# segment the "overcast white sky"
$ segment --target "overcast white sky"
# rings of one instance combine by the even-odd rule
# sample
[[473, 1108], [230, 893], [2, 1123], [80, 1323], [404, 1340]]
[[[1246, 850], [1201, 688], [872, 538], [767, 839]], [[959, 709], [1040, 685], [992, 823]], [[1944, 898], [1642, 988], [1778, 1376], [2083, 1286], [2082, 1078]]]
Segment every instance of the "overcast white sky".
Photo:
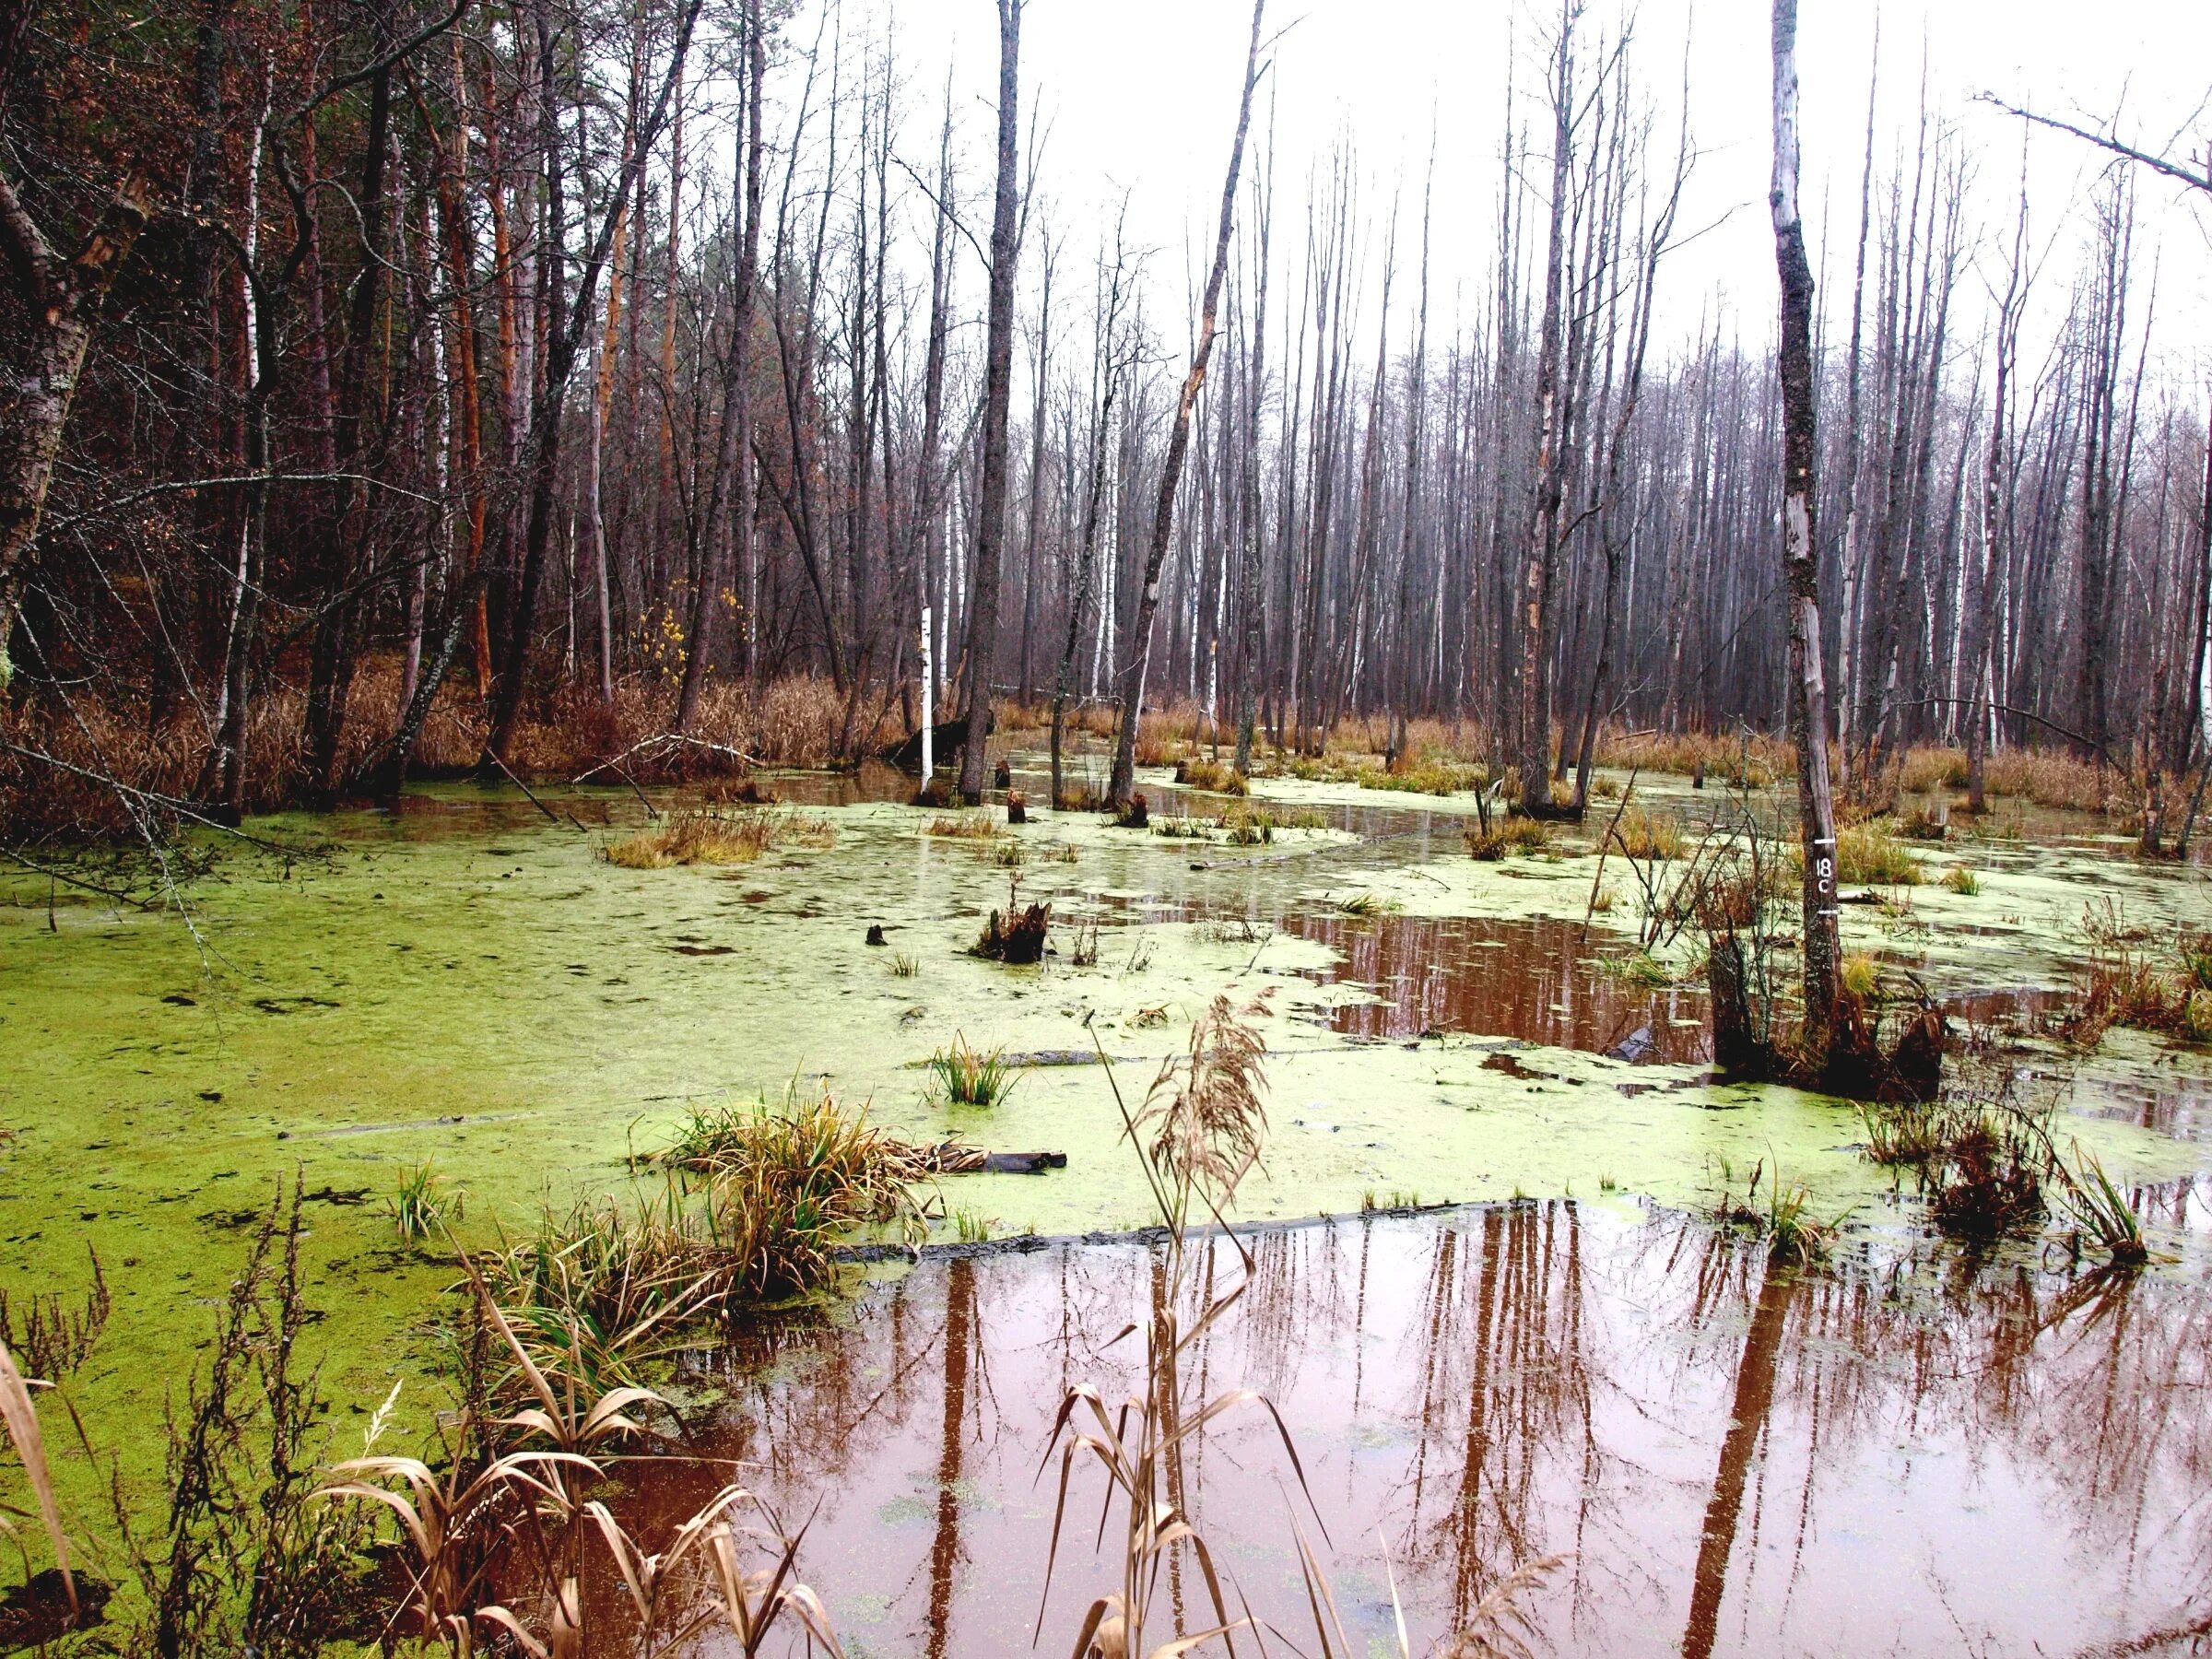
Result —
[[[1277, 173], [1282, 207], [1297, 220], [1308, 165], [1343, 134], [1356, 147], [1377, 237], [1402, 183], [1402, 239], [1410, 256], [1432, 123], [1437, 145], [1433, 277], [1441, 325], [1456, 285], [1476, 295], [1488, 279], [1509, 63], [1517, 51], [1520, 119], [1534, 120], [1535, 18], [1557, 15], [1554, 0], [1270, 0]], [[1041, 185], [1074, 249], [1088, 251], [1105, 206], [1128, 190], [1135, 240], [1157, 247], [1158, 322], [1180, 310], [1188, 250], [1210, 236], [1251, 13], [1242, 0], [1030, 0], [1024, 21], [1022, 97], [1050, 126]], [[1911, 143], [1924, 50], [1933, 117], [1951, 124], [1976, 158], [1975, 245], [1993, 262], [2006, 245], [2020, 157], [2020, 124], [1971, 100], [1985, 88], [2058, 115], [2104, 117], [2120, 109], [2131, 137], [2162, 148], [2194, 112], [2196, 150], [2212, 129], [2212, 6], [2187, 0], [1888, 0], [1879, 7], [1882, 51], [1877, 154]], [[1701, 155], [1682, 222], [1717, 228], [1674, 257], [1663, 275], [1661, 350], [1715, 308], [1749, 347], [1770, 334], [1775, 282], [1764, 198], [1770, 165], [1768, 0], [1645, 0], [1637, 9], [1637, 62], [1643, 83], [1672, 110], [1688, 42], [1691, 131]], [[1868, 0], [1802, 0], [1801, 38], [1806, 216], [1818, 267], [1824, 207], [1827, 265], [1838, 288], [1848, 283], [1877, 6]], [[950, 65], [971, 192], [986, 189], [996, 45], [994, 0], [841, 0], [847, 30], [877, 36], [888, 15], [907, 80], [913, 161], [927, 164], [937, 87]], [[2186, 192], [2147, 176], [2140, 182], [2139, 270], [2145, 290], [2155, 260], [2160, 281], [2153, 348], [2201, 383], [2212, 363], [2212, 203], [2185, 204]], [[2034, 232], [2061, 238], [2042, 282], [2047, 300], [2062, 302], [2100, 159], [2068, 138], [2040, 133], [2029, 147]], [[1591, 0], [1592, 24], [1617, 18], [1612, 0]], [[1981, 282], [1969, 276], [1961, 302], [1979, 302]], [[811, 34], [811, 6], [791, 33]]]

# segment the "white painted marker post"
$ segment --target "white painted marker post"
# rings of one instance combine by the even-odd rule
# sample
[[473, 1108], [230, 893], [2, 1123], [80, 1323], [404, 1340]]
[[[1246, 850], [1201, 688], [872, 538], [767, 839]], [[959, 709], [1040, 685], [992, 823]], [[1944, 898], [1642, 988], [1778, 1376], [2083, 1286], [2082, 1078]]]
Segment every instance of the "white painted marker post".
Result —
[[933, 630], [931, 608], [925, 605], [922, 609], [921, 657], [922, 705], [921, 764], [925, 792], [934, 775], [934, 695]]

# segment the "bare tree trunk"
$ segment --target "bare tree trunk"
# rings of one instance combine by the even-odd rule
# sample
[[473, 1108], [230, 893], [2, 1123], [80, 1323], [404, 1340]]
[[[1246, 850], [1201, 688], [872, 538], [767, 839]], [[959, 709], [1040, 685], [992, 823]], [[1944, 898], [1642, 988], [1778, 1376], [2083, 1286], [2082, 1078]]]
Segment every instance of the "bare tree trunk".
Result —
[[[629, 227], [629, 197], [627, 194], [617, 203], [614, 237], [609, 259], [607, 308], [594, 380], [582, 519], [590, 539], [597, 656], [597, 688], [602, 708], [611, 712], [615, 700], [608, 542], [601, 488], [606, 422], [613, 397], [624, 295], [624, 257]], [[629, 147], [635, 143], [643, 70], [645, 14], [641, 6], [636, 18], [631, 58], [630, 101], [623, 133], [620, 172], [627, 177]]]
[[[597, 279], [610, 252], [615, 227], [610, 208], [582, 252], [577, 288], [565, 317], [557, 316], [550, 336], [546, 382], [535, 404], [531, 426], [524, 441], [523, 473], [531, 487], [529, 531], [541, 571], [545, 546], [549, 535], [558, 458], [558, 434], [569, 373], [593, 315]], [[376, 792], [390, 795], [400, 789], [431, 704], [457, 652], [464, 625], [471, 617], [489, 571], [482, 567], [469, 575], [453, 600], [453, 612], [390, 744], [364, 771]], [[634, 188], [667, 117], [703, 0], [688, 0], [679, 17], [669, 67], [633, 147], [628, 168], [615, 184], [610, 199], [619, 203]], [[493, 732], [487, 752], [502, 760], [523, 702], [522, 669], [526, 667], [529, 627], [526, 612], [510, 635], [509, 662], [514, 672], [502, 677], [495, 702]]]
[[1029, 488], [1028, 543], [1020, 657], [1020, 697], [1026, 707], [1033, 693], [1033, 641], [1037, 617], [1045, 448], [1046, 402], [1050, 352], [1053, 277], [1056, 262], [1056, 246], [1048, 237], [1044, 244], [1042, 265], [1043, 279], [1037, 337]]
[[1797, 200], [1800, 173], [1795, 0], [1773, 0], [1771, 27], [1773, 72], [1773, 173], [1771, 203], [1782, 299], [1779, 363], [1783, 424], [1783, 572], [1789, 600], [1790, 731], [1797, 751], [1802, 869], [1805, 1035], [1808, 1061], [1817, 1067], [1824, 1063], [1835, 1015], [1839, 966], [1836, 845], [1828, 759], [1829, 717], [1823, 671], [1817, 543], [1814, 538], [1817, 432], [1811, 323], [1813, 287]]
[[0, 174], [0, 251], [13, 277], [12, 318], [0, 324], [0, 688], [11, 676], [7, 650], [20, 612], [43, 505], [100, 306], [147, 221], [146, 184], [132, 172], [80, 247], [65, 258], [48, 242], [4, 174]]
[[1241, 640], [1237, 665], [1239, 707], [1234, 766], [1239, 775], [1249, 775], [1252, 766], [1264, 643], [1260, 469], [1260, 443], [1266, 382], [1265, 329], [1271, 234], [1273, 159], [1271, 95], [1271, 123], [1267, 168], [1259, 190], [1257, 279], [1252, 338], [1244, 380], [1244, 449], [1240, 481], [1242, 502], [1241, 545], [1238, 563]]
[[2026, 268], [2024, 263], [2028, 206], [2024, 178], [2006, 288], [2000, 304], [1994, 344], [1995, 361], [1990, 434], [1985, 457], [1979, 557], [1971, 567], [1962, 669], [1968, 716], [1968, 811], [1978, 816], [1985, 810], [1985, 758], [1990, 720], [1991, 654], [1997, 587], [2005, 579], [2009, 556], [2012, 460], [2011, 398]]
[[2200, 500], [2196, 542], [2197, 582], [2191, 698], [2192, 745], [2198, 774], [2174, 844], [2173, 856], [2183, 861], [2188, 857], [2190, 842], [2212, 772], [2212, 418], [2207, 418], [2204, 487]]
[[749, 348], [755, 315], [762, 177], [762, 101], [766, 56], [761, 0], [747, 0], [747, 154], [742, 182], [741, 229], [731, 333], [723, 365], [723, 410], [718, 453], [701, 535], [702, 576], [694, 592], [676, 729], [688, 734], [695, 724], [710, 664], [717, 603], [728, 582], [724, 555], [733, 519], [747, 594], [742, 653], [749, 683], [754, 672], [755, 605], [758, 584], [754, 540], [754, 479], [749, 386]]
[[1571, 0], [1564, 0], [1549, 90], [1553, 117], [1552, 182], [1544, 304], [1536, 371], [1538, 429], [1535, 500], [1524, 556], [1521, 583], [1523, 606], [1519, 696], [1521, 808], [1531, 817], [1549, 816], [1550, 724], [1549, 664], [1551, 583], [1558, 551], [1559, 518], [1563, 494], [1561, 344], [1566, 230], [1569, 215], [1573, 135], [1572, 30], [1577, 12]]
[[996, 648], [1005, 529], [1015, 276], [1018, 250], [1017, 229], [1019, 29], [1024, 0], [997, 0], [1000, 22], [1000, 69], [998, 93], [997, 168], [991, 243], [980, 501], [974, 535], [967, 657], [967, 738], [963, 751], [959, 786], [963, 800], [971, 805], [981, 802], [987, 772], [987, 740], [992, 723], [991, 676]]
[[1214, 256], [1204, 295], [1197, 339], [1177, 406], [1161, 477], [1151, 537], [1124, 671], [1121, 717], [1108, 794], [1112, 805], [1126, 805], [1133, 787], [1135, 742], [1149, 662], [1152, 626], [1159, 601], [1161, 572], [1173, 526], [1174, 502], [1187, 450], [1192, 414], [1206, 377], [1216, 332], [1219, 296], [1225, 278], [1240, 171], [1249, 129], [1253, 98], [1259, 74], [1259, 53], [1265, 0], [1255, 0], [1237, 126], [1220, 206]]

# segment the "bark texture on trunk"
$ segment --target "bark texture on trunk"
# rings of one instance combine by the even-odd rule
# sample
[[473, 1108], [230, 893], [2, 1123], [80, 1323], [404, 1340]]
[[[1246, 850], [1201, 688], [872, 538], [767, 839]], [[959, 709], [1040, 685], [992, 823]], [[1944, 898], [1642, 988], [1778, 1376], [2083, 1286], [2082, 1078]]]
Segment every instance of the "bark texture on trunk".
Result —
[[963, 753], [959, 784], [962, 799], [972, 806], [982, 800], [986, 776], [992, 671], [997, 637], [1006, 499], [1015, 277], [1018, 249], [1017, 219], [1018, 116], [1019, 32], [1023, 0], [998, 0], [1001, 43], [994, 208], [991, 241], [980, 501], [975, 530], [966, 681], [968, 739]]
[[0, 174], [0, 244], [11, 299], [0, 319], [0, 688], [12, 676], [7, 650], [21, 609], [43, 507], [100, 306], [147, 222], [146, 184], [135, 173], [128, 176], [76, 253], [65, 259], [51, 246], [4, 174]]
[[1824, 1062], [1836, 1004], [1839, 964], [1836, 843], [1828, 749], [1829, 713], [1823, 671], [1818, 559], [1814, 520], [1817, 436], [1811, 315], [1814, 287], [1805, 244], [1798, 198], [1800, 171], [1795, 0], [1774, 0], [1771, 21], [1773, 162], [1771, 205], [1782, 300], [1779, 366], [1783, 423], [1783, 572], [1789, 608], [1789, 728], [1797, 754], [1802, 863], [1805, 1036], [1808, 1063], [1817, 1067]]

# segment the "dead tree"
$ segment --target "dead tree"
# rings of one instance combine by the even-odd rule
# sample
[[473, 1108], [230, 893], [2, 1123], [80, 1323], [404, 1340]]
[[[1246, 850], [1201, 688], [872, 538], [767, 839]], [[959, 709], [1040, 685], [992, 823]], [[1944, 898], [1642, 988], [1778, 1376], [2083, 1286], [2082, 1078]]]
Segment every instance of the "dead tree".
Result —
[[1783, 411], [1783, 561], [1789, 609], [1789, 729], [1797, 755], [1802, 865], [1805, 1041], [1810, 1065], [1824, 1063], [1839, 988], [1836, 841], [1828, 758], [1829, 716], [1821, 658], [1822, 637], [1814, 513], [1817, 437], [1811, 316], [1814, 288], [1800, 218], [1796, 0], [1774, 0], [1771, 16], [1773, 164], [1771, 206], [1782, 300], [1778, 363]]
[[966, 684], [968, 735], [959, 783], [963, 800], [971, 806], [981, 801], [986, 778], [987, 737], [991, 722], [991, 674], [997, 639], [1006, 500], [1015, 276], [1018, 254], [1018, 79], [1022, 0], [997, 0], [1000, 24], [1000, 65], [997, 120], [997, 170], [991, 242], [980, 501], [975, 529]]
[[716, 610], [728, 583], [724, 552], [734, 533], [745, 597], [741, 654], [749, 684], [756, 670], [754, 606], [758, 602], [759, 581], [755, 556], [754, 488], [749, 363], [756, 299], [762, 192], [762, 96], [767, 61], [761, 0], [746, 0], [746, 156], [735, 215], [740, 233], [730, 331], [723, 364], [723, 411], [718, 450], [702, 530], [702, 576], [692, 594], [688, 649], [676, 723], [678, 733], [689, 733], [696, 722], [712, 656]]
[[1531, 817], [1549, 817], [1550, 724], [1549, 667], [1551, 587], [1559, 543], [1559, 520], [1564, 490], [1563, 429], [1566, 414], [1561, 371], [1566, 253], [1574, 133], [1573, 30], [1581, 8], [1576, 0], [1563, 0], [1550, 73], [1553, 153], [1544, 297], [1535, 379], [1537, 429], [1535, 497], [1523, 555], [1521, 580], [1522, 616], [1519, 701], [1521, 808]]
[[1970, 564], [1963, 668], [1968, 712], [1968, 812], [1978, 815], [1985, 810], [1985, 761], [1991, 714], [1991, 655], [2001, 591], [2008, 568], [2011, 512], [2016, 466], [2013, 453], [2012, 401], [2020, 323], [2028, 279], [2025, 260], [2028, 210], [2023, 154], [2023, 180], [2005, 289], [1999, 304], [1993, 344], [1994, 361], [1990, 431], [1984, 463], [1979, 556]]
[[1162, 471], [1152, 532], [1128, 645], [1129, 656], [1122, 671], [1122, 710], [1107, 799], [1115, 806], [1125, 805], [1133, 789], [1135, 742], [1150, 655], [1152, 627], [1159, 602], [1161, 572], [1172, 532], [1175, 500], [1187, 451], [1192, 413], [1205, 382], [1216, 331], [1219, 296], [1225, 279], [1240, 171], [1249, 129], [1253, 99], [1261, 70], [1259, 54], [1265, 0], [1255, 0], [1238, 120], [1220, 207], [1214, 256], [1204, 295], [1197, 339], [1176, 408]]

